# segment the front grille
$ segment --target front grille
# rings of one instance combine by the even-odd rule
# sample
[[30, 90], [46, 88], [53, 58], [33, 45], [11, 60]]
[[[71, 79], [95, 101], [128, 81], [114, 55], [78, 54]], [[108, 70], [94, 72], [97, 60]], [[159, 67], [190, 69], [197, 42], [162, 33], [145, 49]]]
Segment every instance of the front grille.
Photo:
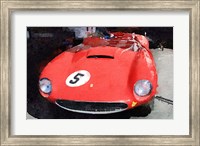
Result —
[[64, 109], [76, 112], [83, 113], [100, 114], [114, 113], [126, 110], [128, 106], [127, 104], [123, 103], [115, 103], [99, 102], [87, 102], [77, 101], [61, 100], [56, 100], [56, 104], [62, 108], [64, 108]]

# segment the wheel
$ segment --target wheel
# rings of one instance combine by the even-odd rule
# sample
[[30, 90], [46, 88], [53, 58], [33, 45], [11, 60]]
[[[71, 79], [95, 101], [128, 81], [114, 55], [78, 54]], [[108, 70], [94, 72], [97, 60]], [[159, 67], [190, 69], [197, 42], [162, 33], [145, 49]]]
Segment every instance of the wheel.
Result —
[[149, 115], [154, 108], [154, 97], [149, 103], [139, 106], [133, 109], [132, 108], [131, 115], [131, 116], [140, 117], [145, 117]]

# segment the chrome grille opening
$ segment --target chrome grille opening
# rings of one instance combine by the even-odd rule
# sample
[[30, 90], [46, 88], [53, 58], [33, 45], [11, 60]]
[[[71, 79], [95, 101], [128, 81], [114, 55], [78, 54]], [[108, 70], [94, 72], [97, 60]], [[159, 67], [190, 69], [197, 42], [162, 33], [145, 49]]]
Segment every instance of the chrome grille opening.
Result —
[[124, 103], [116, 103], [98, 102], [86, 102], [78, 101], [62, 100], [56, 100], [56, 104], [62, 108], [63, 108], [67, 110], [82, 113], [97, 114], [101, 114], [114, 113], [126, 110], [128, 107], [128, 105]]

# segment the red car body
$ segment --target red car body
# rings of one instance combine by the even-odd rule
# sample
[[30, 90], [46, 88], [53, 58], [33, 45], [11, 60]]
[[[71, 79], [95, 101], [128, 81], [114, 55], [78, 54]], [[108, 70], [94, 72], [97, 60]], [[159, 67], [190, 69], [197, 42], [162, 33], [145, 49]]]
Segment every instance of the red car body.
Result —
[[[157, 74], [153, 57], [149, 48], [149, 42], [144, 36], [135, 34], [125, 33], [117, 32], [119, 33], [113, 33], [113, 37], [109, 39], [105, 39], [98, 37], [89, 37], [85, 39], [82, 44], [72, 48], [62, 53], [55, 58], [45, 67], [40, 76], [40, 80], [46, 78], [50, 80], [52, 87], [51, 93], [45, 93], [40, 90], [41, 95], [50, 101], [67, 110], [84, 113], [101, 114], [113, 113], [134, 108], [141, 105], [146, 104], [151, 101], [156, 93], [157, 83]], [[141, 97], [134, 92], [134, 86], [138, 80], [148, 80], [151, 84], [151, 90], [149, 94]]]

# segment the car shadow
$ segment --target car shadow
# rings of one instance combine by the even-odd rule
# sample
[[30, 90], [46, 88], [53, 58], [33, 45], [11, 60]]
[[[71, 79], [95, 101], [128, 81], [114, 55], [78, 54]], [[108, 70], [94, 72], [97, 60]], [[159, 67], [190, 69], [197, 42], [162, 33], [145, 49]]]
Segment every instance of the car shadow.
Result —
[[33, 98], [27, 103], [27, 112], [32, 116], [38, 119], [129, 119], [132, 117], [146, 117], [151, 111], [151, 109], [147, 107], [138, 107], [131, 110], [129, 110], [117, 113], [107, 114], [86, 114], [73, 112], [63, 109], [52, 103], [51, 103], [42, 97], [39, 94]]

